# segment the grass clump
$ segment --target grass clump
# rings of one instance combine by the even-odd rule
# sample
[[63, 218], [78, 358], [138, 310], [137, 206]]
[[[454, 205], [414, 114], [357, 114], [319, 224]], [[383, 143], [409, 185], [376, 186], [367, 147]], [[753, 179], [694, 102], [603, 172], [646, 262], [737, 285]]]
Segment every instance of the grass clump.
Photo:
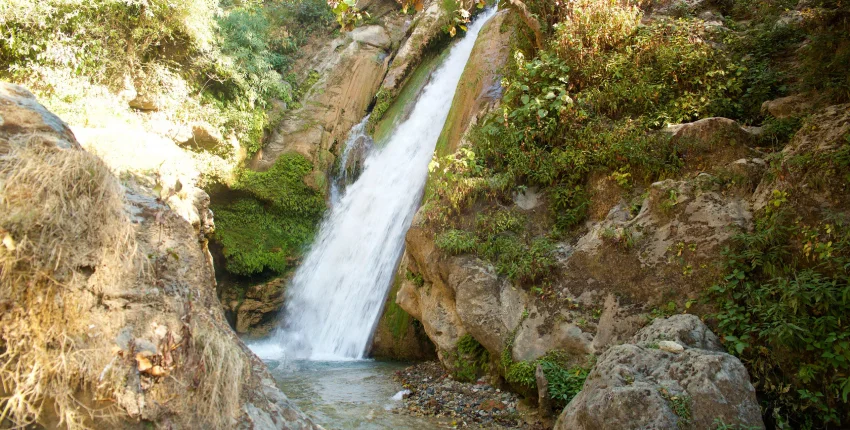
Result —
[[476, 240], [474, 235], [469, 232], [461, 230], [452, 229], [444, 232], [438, 235], [435, 242], [436, 246], [442, 250], [454, 255], [464, 254], [474, 251], [476, 248]]
[[527, 286], [544, 283], [553, 275], [555, 261], [553, 257], [554, 244], [546, 237], [525, 238], [519, 234], [525, 229], [527, 220], [515, 211], [507, 210], [497, 210], [484, 213], [478, 215], [474, 232], [457, 229], [449, 229], [437, 235], [435, 243], [438, 248], [452, 255], [472, 253], [492, 263], [498, 274], [518, 283]]
[[211, 205], [216, 217], [217, 228], [212, 239], [221, 245], [226, 261], [225, 270], [237, 275], [248, 276], [264, 272], [285, 273], [296, 265], [300, 254], [313, 238], [320, 219], [326, 207], [322, 193], [304, 184], [304, 177], [312, 172], [312, 164], [299, 154], [289, 153], [281, 156], [267, 172], [241, 171], [231, 188], [237, 191], [234, 197], [219, 199]]

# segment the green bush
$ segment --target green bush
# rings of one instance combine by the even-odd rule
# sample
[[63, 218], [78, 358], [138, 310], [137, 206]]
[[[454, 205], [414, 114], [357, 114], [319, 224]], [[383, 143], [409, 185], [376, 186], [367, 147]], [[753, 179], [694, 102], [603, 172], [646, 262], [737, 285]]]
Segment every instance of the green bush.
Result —
[[850, 310], [850, 220], [845, 213], [813, 223], [803, 222], [788, 205], [786, 193], [775, 191], [767, 209], [757, 217], [754, 232], [736, 235], [735, 246], [726, 251], [728, 274], [723, 281], [710, 289], [710, 297], [719, 310], [716, 315], [717, 330], [730, 352], [740, 357], [748, 369], [756, 387], [768, 404], [768, 414], [796, 428], [820, 428], [847, 425], [850, 421], [850, 334], [846, 320]]
[[541, 365], [548, 382], [548, 392], [556, 408], [561, 409], [565, 407], [582, 389], [589, 372], [589, 368], [576, 366], [568, 369], [555, 362], [547, 360], [541, 360]]
[[593, 364], [593, 359], [585, 366], [569, 366], [566, 362], [570, 360], [570, 355], [560, 351], [551, 351], [539, 359], [530, 361], [513, 361], [510, 351], [513, 345], [509, 344], [504, 350], [500, 361], [505, 379], [509, 383], [527, 390], [537, 390], [536, 370], [538, 365], [541, 367], [548, 383], [548, 393], [556, 410], [561, 410], [581, 391]]

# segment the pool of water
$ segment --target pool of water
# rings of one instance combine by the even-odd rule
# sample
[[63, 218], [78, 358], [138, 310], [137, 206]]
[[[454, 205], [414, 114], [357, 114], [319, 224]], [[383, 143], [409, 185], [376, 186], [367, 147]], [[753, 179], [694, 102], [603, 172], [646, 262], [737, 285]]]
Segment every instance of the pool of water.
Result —
[[366, 360], [325, 362], [317, 361], [266, 361], [284, 393], [319, 424], [328, 429], [358, 429], [367, 430], [390, 429], [408, 430], [452, 428], [449, 421], [428, 417], [415, 417], [400, 413], [403, 405], [400, 393], [403, 389], [399, 383], [393, 380], [393, 373], [404, 368], [406, 364]]

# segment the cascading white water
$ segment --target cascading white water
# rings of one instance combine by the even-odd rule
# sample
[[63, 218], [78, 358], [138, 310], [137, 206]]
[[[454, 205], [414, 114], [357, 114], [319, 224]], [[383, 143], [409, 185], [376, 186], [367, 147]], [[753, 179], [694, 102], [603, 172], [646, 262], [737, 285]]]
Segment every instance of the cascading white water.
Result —
[[352, 151], [358, 152], [358, 157], [368, 153], [372, 146], [372, 140], [366, 131], [369, 115], [368, 115], [350, 130], [338, 163], [337, 177], [331, 182], [330, 189], [330, 199], [332, 207], [337, 205], [346, 186], [350, 184], [354, 178], [349, 178], [348, 161]]
[[466, 35], [452, 47], [444, 63], [434, 72], [431, 82], [426, 86], [408, 118], [398, 126], [384, 147], [369, 154], [361, 176], [347, 188], [322, 224], [316, 241], [288, 287], [281, 325], [270, 338], [250, 347], [263, 359], [278, 359], [342, 360], [363, 358], [373, 330], [378, 319], [400, 255], [403, 249], [404, 236], [415, 212], [427, 177], [427, 168], [440, 133], [446, 120], [455, 91], [480, 29], [497, 11], [488, 9], [470, 26]]

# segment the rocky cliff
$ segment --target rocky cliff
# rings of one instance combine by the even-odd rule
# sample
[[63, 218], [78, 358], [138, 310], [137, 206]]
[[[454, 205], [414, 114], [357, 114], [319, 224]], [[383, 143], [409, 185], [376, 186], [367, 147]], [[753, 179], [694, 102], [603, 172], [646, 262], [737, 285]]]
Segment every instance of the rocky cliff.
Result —
[[[82, 149], [68, 125], [41, 106], [22, 86], [0, 84], [0, 261], [0, 303], [3, 309], [0, 333], [2, 374], [3, 427], [29, 426], [83, 428], [137, 428], [151, 425], [174, 428], [318, 428], [278, 390], [266, 368], [244, 345], [225, 322], [215, 290], [212, 264], [203, 236], [211, 226], [205, 199], [197, 199], [187, 213], [178, 213], [166, 204], [174, 195], [163, 195], [128, 177], [121, 183], [112, 172], [121, 169]], [[172, 192], [187, 197], [179, 188]]]

